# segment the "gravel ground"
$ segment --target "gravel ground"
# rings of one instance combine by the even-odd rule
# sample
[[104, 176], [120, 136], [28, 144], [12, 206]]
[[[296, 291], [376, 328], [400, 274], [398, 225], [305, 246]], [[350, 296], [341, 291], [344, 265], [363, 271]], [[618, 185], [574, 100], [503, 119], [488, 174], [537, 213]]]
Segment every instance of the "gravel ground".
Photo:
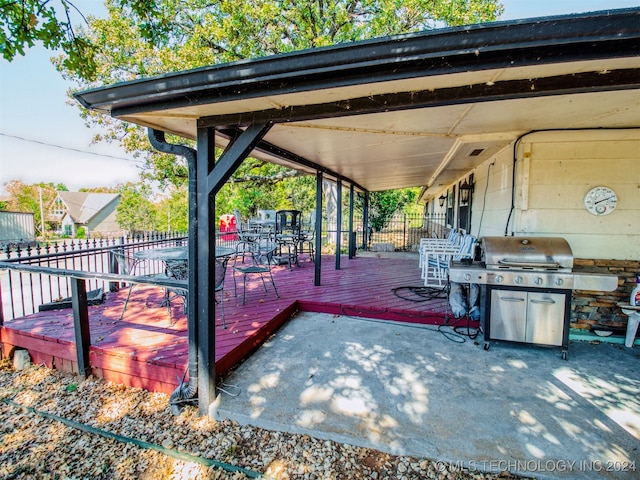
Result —
[[[168, 406], [168, 396], [114, 384], [93, 377], [81, 382], [77, 376], [33, 365], [22, 371], [14, 371], [8, 359], [0, 360], [0, 479], [235, 479], [254, 478], [259, 474], [279, 479], [467, 479], [514, 478], [508, 474], [490, 475], [477, 472], [465, 472], [450, 465], [425, 459], [390, 455], [379, 451], [321, 440], [308, 436], [269, 431], [228, 421], [218, 421], [198, 416], [196, 408], [188, 407], [179, 416], [171, 415]], [[98, 431], [107, 431], [122, 437], [117, 439], [103, 437]], [[248, 470], [231, 472], [220, 468], [227, 465]], [[153, 444], [156, 449], [140, 447], [141, 441]], [[203, 465], [209, 458], [222, 464]], [[71, 420], [73, 425], [64, 424], [63, 419]], [[88, 432], [78, 427], [89, 426]]]

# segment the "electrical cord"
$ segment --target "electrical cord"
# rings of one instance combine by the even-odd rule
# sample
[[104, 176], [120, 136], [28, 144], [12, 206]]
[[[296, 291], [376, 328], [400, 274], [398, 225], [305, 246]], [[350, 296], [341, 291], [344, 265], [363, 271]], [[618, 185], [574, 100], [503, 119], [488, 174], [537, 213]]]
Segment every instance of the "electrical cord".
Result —
[[[413, 302], [426, 302], [438, 298], [448, 298], [448, 284], [440, 289], [433, 287], [411, 286], [405, 286], [393, 288], [392, 291], [396, 297]], [[400, 293], [403, 292], [407, 292], [411, 294], [411, 297]]]

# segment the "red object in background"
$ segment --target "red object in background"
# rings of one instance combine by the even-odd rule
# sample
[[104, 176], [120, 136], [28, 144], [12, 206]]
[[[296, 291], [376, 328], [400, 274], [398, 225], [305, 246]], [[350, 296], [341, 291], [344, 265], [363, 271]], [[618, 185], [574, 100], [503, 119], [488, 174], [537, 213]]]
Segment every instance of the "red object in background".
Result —
[[[222, 234], [221, 238], [225, 241], [234, 241], [238, 239], [237, 230], [236, 219], [234, 215], [230, 214], [225, 214], [220, 216], [219, 225], [219, 229]], [[231, 233], [224, 234], [229, 231]]]

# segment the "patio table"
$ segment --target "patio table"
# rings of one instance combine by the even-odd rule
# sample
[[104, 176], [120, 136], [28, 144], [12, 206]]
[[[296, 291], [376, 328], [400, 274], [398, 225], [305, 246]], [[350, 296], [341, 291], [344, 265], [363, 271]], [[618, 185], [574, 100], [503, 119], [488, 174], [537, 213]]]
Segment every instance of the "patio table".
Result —
[[[154, 249], [148, 249], [136, 251], [133, 255], [135, 259], [140, 261], [144, 260], [173, 261], [188, 261], [188, 246], [177, 246], [175, 247], [170, 247]], [[232, 256], [235, 252], [235, 249], [228, 247], [216, 247], [216, 257]]]

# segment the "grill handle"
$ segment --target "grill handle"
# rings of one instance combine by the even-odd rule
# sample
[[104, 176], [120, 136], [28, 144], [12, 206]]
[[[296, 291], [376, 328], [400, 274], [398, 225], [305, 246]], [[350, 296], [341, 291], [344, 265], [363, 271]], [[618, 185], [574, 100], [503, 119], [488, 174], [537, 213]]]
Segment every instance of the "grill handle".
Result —
[[556, 269], [560, 268], [560, 264], [556, 262], [522, 262], [510, 260], [502, 259], [503, 260], [498, 260], [498, 264], [511, 267], [537, 268], [544, 269]]
[[553, 300], [551, 299], [533, 299], [532, 298], [531, 303], [538, 304], [553, 304], [557, 303]]

